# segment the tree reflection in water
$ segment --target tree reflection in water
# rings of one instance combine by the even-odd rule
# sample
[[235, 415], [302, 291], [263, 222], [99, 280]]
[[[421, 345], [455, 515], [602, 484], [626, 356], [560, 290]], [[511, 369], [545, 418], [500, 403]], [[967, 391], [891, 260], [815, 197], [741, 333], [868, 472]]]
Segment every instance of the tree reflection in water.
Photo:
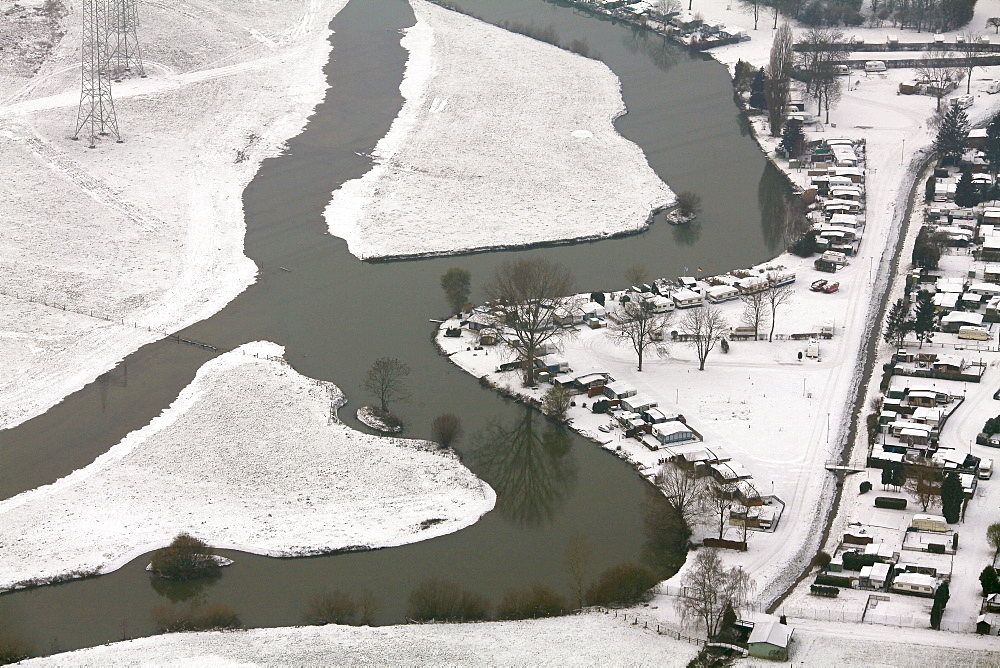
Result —
[[768, 249], [773, 252], [779, 252], [795, 240], [805, 229], [805, 209], [800, 197], [791, 190], [787, 178], [768, 160], [762, 173], [758, 188], [758, 197], [763, 238]]
[[681, 57], [690, 56], [688, 52], [674, 44], [664, 37], [643, 28], [630, 26], [622, 38], [622, 43], [630, 53], [645, 55], [658, 68], [665, 71], [670, 69], [678, 63]]
[[681, 516], [657, 488], [651, 485], [647, 489], [644, 501], [643, 516], [644, 531], [646, 539], [643, 546], [642, 559], [660, 578], [668, 578], [675, 574], [684, 563], [690, 533]]
[[698, 241], [702, 232], [702, 224], [696, 220], [689, 223], [672, 226], [672, 235], [675, 242], [679, 245], [684, 245], [688, 246], [692, 245]]
[[565, 426], [554, 422], [540, 415], [528, 406], [524, 406], [522, 416], [510, 421], [493, 420], [472, 439], [475, 444], [470, 456], [480, 474], [497, 492], [497, 509], [504, 518], [528, 526], [542, 526], [553, 518], [576, 482], [577, 472], [575, 459], [570, 454], [572, 447], [572, 436]]
[[193, 599], [202, 600], [207, 589], [217, 583], [221, 576], [221, 572], [216, 572], [211, 575], [195, 579], [182, 581], [154, 576], [150, 578], [151, 587], [160, 595], [166, 597], [172, 604]]

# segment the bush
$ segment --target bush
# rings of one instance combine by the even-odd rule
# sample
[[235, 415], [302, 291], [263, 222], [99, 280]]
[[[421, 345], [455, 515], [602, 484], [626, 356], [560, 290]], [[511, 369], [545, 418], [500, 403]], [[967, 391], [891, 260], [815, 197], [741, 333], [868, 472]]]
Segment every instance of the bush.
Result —
[[219, 570], [219, 565], [211, 548], [204, 542], [186, 533], [180, 533], [168, 547], [155, 552], [151, 561], [151, 570], [156, 576], [178, 580], [185, 580], [212, 576], [217, 574]]
[[860, 490], [860, 494], [866, 494], [872, 490], [872, 486], [871, 482], [867, 481], [863, 481], [859, 486]]
[[348, 625], [354, 623], [359, 608], [358, 604], [348, 594], [338, 591], [319, 594], [310, 600], [305, 618], [307, 623], [315, 625], [335, 624]]
[[794, 244], [791, 248], [792, 253], [799, 257], [806, 258], [810, 257], [817, 252], [816, 231], [809, 231]]
[[599, 414], [604, 414], [608, 412], [609, 408], [609, 400], [598, 400], [593, 403], [591, 409], [592, 413]]
[[479, 621], [489, 617], [489, 602], [478, 594], [462, 589], [454, 583], [432, 578], [414, 589], [409, 598], [407, 617], [414, 621], [437, 621], [454, 622]]
[[647, 567], [627, 562], [609, 568], [600, 575], [597, 582], [590, 586], [586, 593], [586, 600], [588, 605], [600, 605], [604, 606], [623, 605], [630, 605], [645, 599], [648, 591], [658, 583], [658, 577]]
[[816, 576], [815, 584], [851, 588], [852, 586], [852, 580], [850, 577], [833, 575], [829, 573], [823, 573]]
[[435, 418], [432, 424], [432, 439], [439, 443], [441, 448], [449, 448], [461, 437], [462, 433], [461, 421], [458, 417], [452, 414], [444, 414]]
[[536, 585], [529, 589], [515, 590], [508, 591], [500, 603], [497, 610], [497, 618], [504, 620], [524, 619], [557, 616], [566, 614], [571, 610], [565, 598], [548, 588], [540, 585]]
[[863, 567], [873, 565], [876, 561], [875, 555], [866, 555], [851, 551], [843, 553], [842, 558], [844, 569], [852, 571], [860, 571]]
[[721, 351], [725, 354], [730, 353], [730, 345], [727, 339], [721, 339], [720, 343]]
[[819, 551], [813, 558], [811, 562], [811, 566], [826, 570], [825, 569], [830, 565], [832, 558], [830, 554], [824, 551]]
[[934, 198], [936, 187], [936, 177], [932, 175], [927, 180], [925, 186], [925, 201], [928, 202], [932, 201]]
[[202, 608], [194, 604], [185, 608], [174, 606], [160, 606], [154, 609], [150, 617], [160, 633], [230, 629], [240, 628], [242, 624], [237, 614], [228, 606], [220, 604], [213, 604]]

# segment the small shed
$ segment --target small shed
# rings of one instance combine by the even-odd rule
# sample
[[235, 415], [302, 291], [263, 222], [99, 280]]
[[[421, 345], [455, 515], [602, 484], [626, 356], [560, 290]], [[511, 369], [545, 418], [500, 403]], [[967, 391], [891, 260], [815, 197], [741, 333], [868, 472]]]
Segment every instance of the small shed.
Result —
[[884, 588], [889, 576], [890, 564], [886, 563], [878, 562], [870, 566], [863, 566], [860, 572], [860, 579], [862, 584], [867, 584], [878, 589]]
[[984, 314], [964, 311], [953, 311], [942, 316], [940, 325], [943, 332], [956, 333], [964, 326], [975, 326], [979, 327], [983, 326], [984, 320]]
[[788, 646], [793, 633], [793, 628], [781, 623], [778, 619], [773, 618], [769, 619], [759, 619], [755, 623], [748, 640], [748, 650], [750, 655], [755, 657], [785, 661], [788, 659]]

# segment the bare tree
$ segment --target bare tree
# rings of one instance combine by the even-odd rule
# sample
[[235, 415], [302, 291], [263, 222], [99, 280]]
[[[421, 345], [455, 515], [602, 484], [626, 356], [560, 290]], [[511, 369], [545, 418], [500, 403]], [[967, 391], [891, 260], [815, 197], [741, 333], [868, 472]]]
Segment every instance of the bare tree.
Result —
[[643, 263], [635, 263], [625, 268], [624, 277], [630, 286], [637, 286], [643, 284], [648, 280], [649, 274], [648, 268]]
[[704, 548], [697, 551], [692, 568], [687, 573], [683, 580], [684, 595], [677, 599], [677, 604], [683, 617], [693, 617], [705, 627], [708, 639], [716, 637], [721, 629], [724, 614], [729, 606], [735, 612], [745, 607], [754, 589], [754, 581], [740, 566], [725, 568], [715, 549]]
[[722, 539], [725, 534], [726, 522], [733, 504], [736, 491], [735, 485], [728, 483], [721, 483], [714, 481], [709, 484], [705, 497], [706, 505], [712, 518], [718, 521], [718, 538]]
[[706, 491], [703, 479], [699, 477], [693, 472], [682, 468], [670, 463], [664, 463], [654, 478], [654, 482], [664, 494], [676, 511], [680, 514], [686, 525], [690, 527], [704, 508]]
[[647, 299], [634, 299], [621, 304], [609, 317], [608, 335], [617, 342], [631, 344], [638, 356], [638, 371], [642, 371], [644, 352], [649, 348], [657, 345], [662, 339], [663, 329], [669, 320], [670, 314], [656, 313], [654, 304]]
[[993, 561], [995, 565], [998, 556], [1000, 556], [1000, 523], [993, 523], [986, 530], [987, 541], [989, 546], [994, 549], [994, 557]]
[[761, 290], [750, 292], [746, 292], [740, 295], [740, 299], [744, 304], [744, 310], [741, 320], [746, 326], [754, 328], [754, 340], [758, 339], [759, 331], [762, 327], [766, 326], [769, 318], [769, 303], [765, 291]]
[[789, 285], [780, 285], [777, 272], [770, 272], [767, 277], [768, 279], [768, 286], [764, 292], [770, 312], [770, 325], [769, 342], [773, 340], [773, 336], [777, 310], [791, 301], [794, 295], [794, 292]]
[[564, 562], [567, 573], [570, 578], [573, 591], [578, 607], [582, 608], [584, 604], [588, 566], [593, 552], [593, 547], [583, 534], [576, 534], [570, 538], [566, 548]]
[[765, 4], [765, 0], [739, 0], [739, 3], [744, 12], [752, 16], [754, 21], [754, 30], [757, 30], [759, 17], [761, 9]]
[[967, 31], [962, 33], [964, 41], [960, 47], [961, 54], [966, 59], [965, 74], [967, 82], [967, 94], [971, 94], [971, 81], [974, 70], [976, 66], [976, 58], [982, 54], [977, 48], [981, 38], [981, 34], [973, 31]]
[[964, 75], [964, 68], [954, 64], [954, 56], [949, 53], [927, 51], [922, 57], [921, 64], [916, 67], [916, 71], [919, 77], [929, 85], [928, 92], [936, 98], [936, 108], [940, 109], [941, 99], [957, 86]]
[[710, 352], [725, 335], [729, 329], [729, 325], [722, 313], [717, 307], [709, 305], [703, 307], [690, 310], [680, 322], [680, 330], [689, 337], [689, 343], [694, 349], [699, 361], [699, 370], [704, 370], [705, 362]]
[[405, 379], [410, 373], [409, 367], [398, 359], [383, 356], [374, 362], [367, 373], [364, 388], [374, 396], [380, 403], [381, 411], [389, 413], [388, 405], [390, 401], [404, 401], [410, 397], [405, 385]]
[[770, 128], [772, 136], [779, 136], [781, 132], [787, 110], [789, 96], [791, 76], [794, 63], [793, 40], [792, 30], [786, 22], [775, 32], [766, 73], [767, 77], [764, 91], [767, 107]]
[[545, 343], [557, 341], [567, 334], [568, 330], [556, 326], [553, 316], [557, 310], [572, 310], [575, 302], [571, 294], [573, 279], [571, 273], [564, 266], [539, 258], [507, 260], [497, 268], [491, 280], [485, 287], [485, 293], [492, 304], [496, 327], [512, 337], [508, 341], [516, 347], [524, 368], [524, 385], [529, 386], [534, 384], [533, 368], [537, 350]]
[[460, 438], [462, 431], [461, 421], [455, 414], [444, 414], [435, 418], [432, 424], [432, 435], [433, 439], [440, 444], [442, 448], [448, 448]]
[[904, 488], [922, 506], [922, 513], [926, 511], [941, 500], [942, 469], [934, 464], [932, 460], [923, 458], [905, 467], [906, 473], [906, 480]]
[[682, 6], [680, 0], [656, 0], [654, 7], [658, 14], [665, 20], [668, 15], [678, 12]]
[[547, 415], [557, 420], [564, 420], [572, 401], [572, 396], [566, 388], [560, 385], [554, 385], [545, 392], [542, 402], [542, 411]]

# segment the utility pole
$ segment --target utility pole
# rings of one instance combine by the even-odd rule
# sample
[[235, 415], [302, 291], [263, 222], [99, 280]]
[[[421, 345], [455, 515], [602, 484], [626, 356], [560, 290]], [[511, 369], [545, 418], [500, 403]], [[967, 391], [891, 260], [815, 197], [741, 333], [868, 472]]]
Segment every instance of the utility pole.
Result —
[[111, 52], [109, 38], [117, 40], [113, 33], [113, 16], [115, 12], [113, 4], [121, 0], [83, 0], [82, 71], [81, 96], [73, 139], [78, 140], [82, 130], [89, 139], [89, 148], [95, 148], [97, 137], [114, 136], [117, 142], [121, 142], [111, 90], [111, 80], [109, 68]]
[[129, 73], [145, 78], [145, 73], [138, 38], [138, 17], [137, 0], [112, 0], [114, 13], [113, 24], [113, 29], [115, 33], [114, 46], [111, 59], [112, 75], [116, 81], [120, 81], [122, 77]]

